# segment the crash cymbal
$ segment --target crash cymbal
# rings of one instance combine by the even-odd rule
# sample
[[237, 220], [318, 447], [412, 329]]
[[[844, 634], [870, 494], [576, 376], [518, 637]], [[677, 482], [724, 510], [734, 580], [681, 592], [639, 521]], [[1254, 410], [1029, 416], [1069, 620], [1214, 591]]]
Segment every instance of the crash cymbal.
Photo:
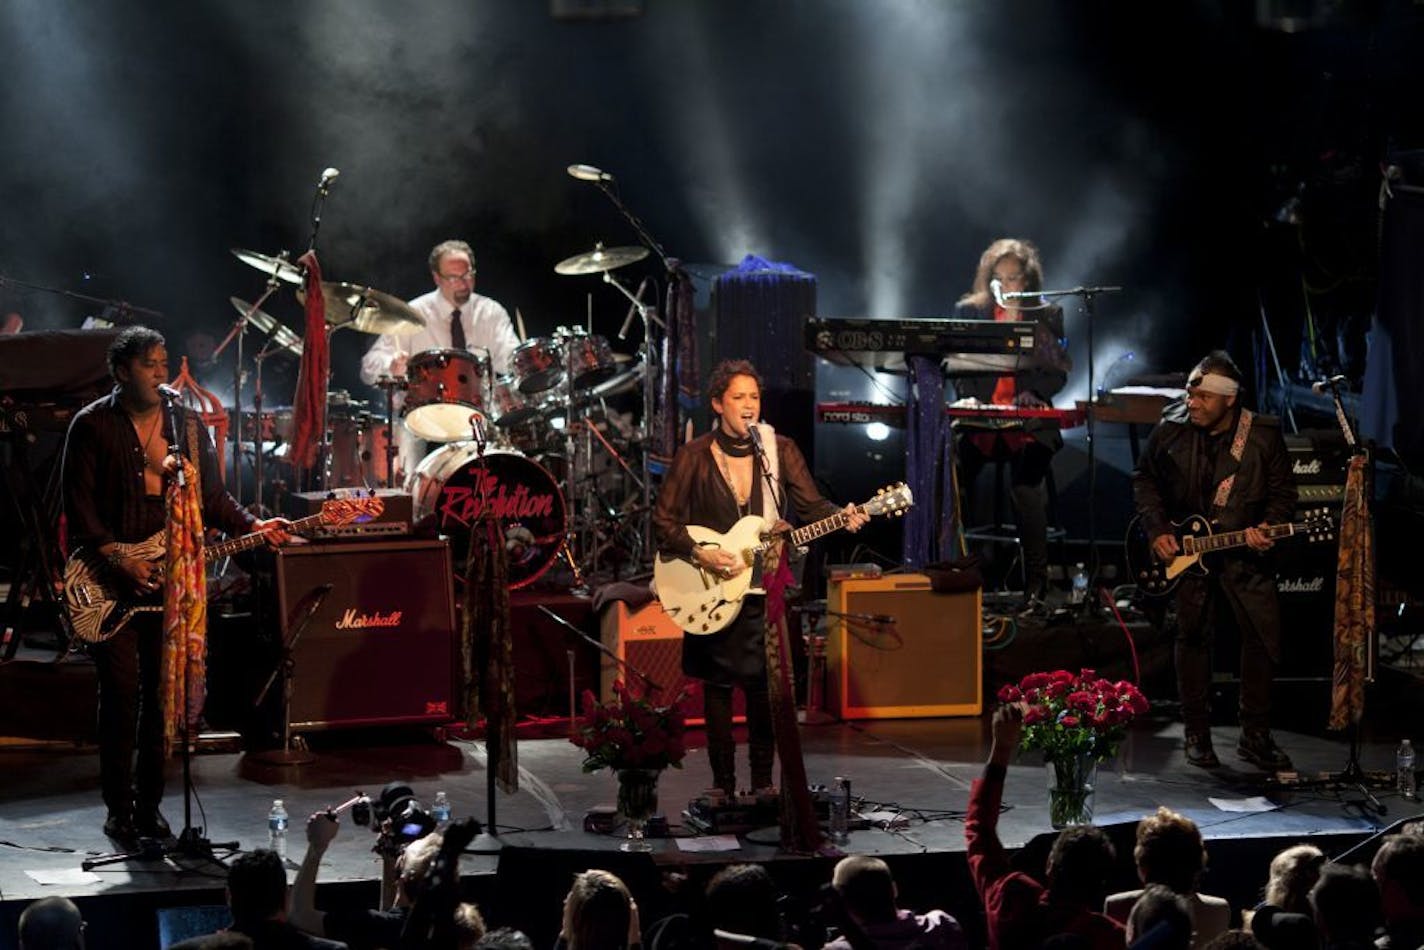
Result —
[[327, 322], [335, 328], [348, 327], [365, 333], [407, 335], [424, 328], [426, 324], [425, 318], [399, 298], [372, 288], [346, 282], [321, 282]]
[[563, 275], [584, 275], [609, 271], [641, 260], [649, 254], [648, 249], [638, 246], [629, 246], [606, 248], [599, 242], [593, 251], [567, 258], [555, 266], [556, 273]]
[[277, 279], [292, 284], [301, 284], [303, 279], [303, 272], [300, 267], [290, 262], [254, 251], [237, 248], [232, 248], [232, 252], [238, 259], [263, 272], [270, 275], [275, 272]]
[[301, 337], [261, 309], [254, 309], [250, 303], [236, 297], [230, 297], [230, 302], [240, 314], [249, 315], [249, 319], [254, 326], [273, 340], [281, 348], [300, 357], [303, 351]]

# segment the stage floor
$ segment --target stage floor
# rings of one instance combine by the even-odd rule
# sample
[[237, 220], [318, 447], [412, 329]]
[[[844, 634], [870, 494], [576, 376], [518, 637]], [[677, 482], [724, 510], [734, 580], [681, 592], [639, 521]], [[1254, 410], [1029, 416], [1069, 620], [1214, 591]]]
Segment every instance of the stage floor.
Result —
[[[426, 803], [438, 788], [448, 792], [456, 816], [487, 817], [485, 753], [483, 743], [422, 733], [310, 735], [317, 758], [312, 764], [284, 768], [259, 764], [239, 753], [205, 753], [193, 757], [194, 782], [202, 811], [193, 818], [214, 842], [235, 840], [247, 848], [266, 846], [266, 816], [273, 798], [282, 798], [292, 819], [288, 859], [301, 860], [306, 815], [362, 790], [374, 796], [388, 780], [406, 780]], [[963, 852], [962, 812], [987, 750], [987, 717], [958, 719], [866, 721], [802, 727], [808, 777], [813, 784], [848, 775], [864, 808], [904, 813], [903, 827], [854, 831], [847, 850], [884, 855]], [[97, 867], [93, 882], [39, 883], [31, 873], [77, 874], [82, 860], [112, 850], [100, 829], [105, 815], [99, 796], [97, 754], [92, 748], [50, 744], [0, 748], [0, 843], [0, 892], [6, 902], [57, 894], [79, 898], [154, 891], [212, 890], [220, 885], [220, 870], [210, 866], [185, 869], [163, 861]], [[1191, 768], [1181, 759], [1181, 726], [1162, 713], [1136, 723], [1118, 759], [1102, 768], [1096, 795], [1097, 823], [1132, 822], [1163, 804], [1191, 816], [1209, 839], [1360, 835], [1411, 813], [1412, 804], [1380, 791], [1389, 813], [1381, 818], [1346, 803], [1354, 795], [1327, 791], [1293, 791], [1274, 796], [1280, 807], [1264, 813], [1223, 812], [1210, 798], [1242, 799], [1264, 793], [1264, 775], [1234, 758], [1235, 728], [1214, 730], [1225, 767], [1211, 772]], [[566, 723], [544, 724], [519, 741], [520, 791], [496, 797], [499, 838], [481, 836], [461, 866], [466, 876], [493, 873], [501, 847], [613, 852], [621, 839], [582, 831], [585, 810], [614, 801], [615, 783], [609, 772], [582, 773], [581, 752], [561, 736]], [[749, 834], [730, 852], [691, 852], [678, 847], [688, 835], [680, 810], [700, 793], [710, 774], [698, 731], [684, 769], [665, 772], [659, 794], [676, 839], [655, 841], [654, 860], [662, 865], [777, 859], [775, 828]], [[1000, 833], [1009, 846], [1021, 846], [1047, 830], [1045, 769], [1026, 756], [1010, 769]], [[319, 873], [323, 885], [375, 881], [380, 875], [369, 830], [345, 822]], [[1347, 763], [1347, 746], [1337, 739], [1278, 731], [1278, 738], [1304, 773], [1341, 769]], [[1393, 741], [1364, 742], [1360, 762], [1366, 770], [1393, 768]], [[164, 811], [176, 830], [184, 819], [179, 770], [174, 761]], [[746, 775], [745, 750], [739, 747], [740, 774]]]

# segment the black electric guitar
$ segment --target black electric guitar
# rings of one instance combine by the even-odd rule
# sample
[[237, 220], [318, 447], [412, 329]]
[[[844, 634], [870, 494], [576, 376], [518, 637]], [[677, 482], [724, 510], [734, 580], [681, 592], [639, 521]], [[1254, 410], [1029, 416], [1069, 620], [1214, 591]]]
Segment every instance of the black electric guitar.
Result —
[[[1125, 541], [1125, 552], [1130, 581], [1144, 594], [1156, 597], [1168, 595], [1187, 571], [1202, 575], [1209, 573], [1201, 557], [1208, 552], [1222, 551], [1247, 545], [1245, 530], [1214, 533], [1209, 519], [1201, 515], [1194, 515], [1172, 524], [1172, 529], [1180, 545], [1179, 553], [1166, 562], [1157, 558], [1139, 516], [1134, 517], [1129, 524]], [[1278, 540], [1290, 537], [1302, 537], [1311, 542], [1329, 541], [1335, 537], [1335, 526], [1328, 509], [1322, 508], [1305, 513], [1303, 521], [1265, 526], [1260, 529], [1268, 539]]]
[[[137, 597], [128, 578], [109, 564], [103, 555], [80, 548], [67, 561], [64, 573], [64, 599], [75, 638], [90, 643], [106, 640], [120, 632], [135, 614], [163, 611], [163, 603]], [[379, 516], [384, 508], [384, 500], [375, 495], [326, 500], [319, 512], [291, 523], [290, 533], [299, 534], [320, 525], [341, 525], [370, 520]], [[124, 557], [156, 561], [166, 553], [166, 531], [160, 531], [141, 542], [115, 545], [116, 552]], [[265, 536], [261, 531], [205, 547], [203, 552], [205, 563], [245, 551], [265, 543]]]

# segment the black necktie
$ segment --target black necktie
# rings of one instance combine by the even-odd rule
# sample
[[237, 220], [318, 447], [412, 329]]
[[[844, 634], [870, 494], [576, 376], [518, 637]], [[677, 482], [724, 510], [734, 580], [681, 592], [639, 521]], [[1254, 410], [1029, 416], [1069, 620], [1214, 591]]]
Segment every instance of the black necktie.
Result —
[[466, 339], [464, 329], [460, 319], [461, 311], [457, 309], [451, 314], [451, 328], [452, 348], [459, 350], [466, 350]]

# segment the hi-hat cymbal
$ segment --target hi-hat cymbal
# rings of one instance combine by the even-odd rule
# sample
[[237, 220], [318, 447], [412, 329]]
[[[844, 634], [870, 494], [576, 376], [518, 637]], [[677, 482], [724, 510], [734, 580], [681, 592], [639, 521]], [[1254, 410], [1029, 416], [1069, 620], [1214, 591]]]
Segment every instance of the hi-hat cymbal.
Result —
[[251, 304], [237, 297], [229, 297], [230, 301], [239, 313], [247, 315], [252, 324], [269, 337], [281, 348], [297, 356], [301, 356], [303, 350], [301, 337], [261, 309], [253, 309]]
[[302, 284], [303, 272], [302, 268], [288, 261], [249, 250], [233, 248], [232, 253], [240, 260], [269, 275], [275, 274], [278, 280], [293, 284]]
[[349, 327], [365, 333], [407, 335], [424, 328], [426, 324], [425, 318], [399, 298], [372, 288], [346, 282], [322, 282], [326, 321], [334, 327]]
[[556, 273], [563, 275], [584, 275], [609, 271], [641, 260], [649, 254], [648, 249], [638, 246], [629, 246], [604, 248], [600, 241], [593, 251], [567, 258], [555, 266]]

